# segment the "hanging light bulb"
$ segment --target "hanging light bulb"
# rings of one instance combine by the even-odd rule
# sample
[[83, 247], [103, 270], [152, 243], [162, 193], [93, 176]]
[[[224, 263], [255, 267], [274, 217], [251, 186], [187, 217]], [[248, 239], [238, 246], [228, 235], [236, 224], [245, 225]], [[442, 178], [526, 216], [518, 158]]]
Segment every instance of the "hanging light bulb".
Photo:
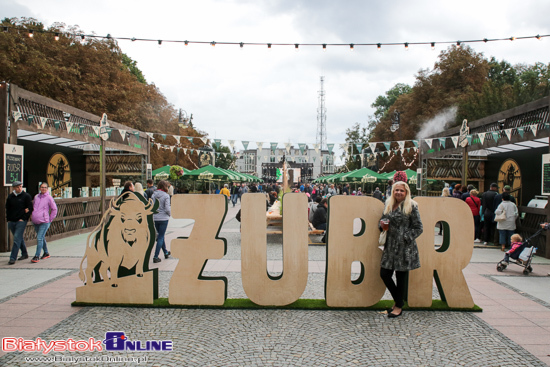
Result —
[[542, 36], [538, 35], [534, 37], [537, 38], [539, 41], [543, 39], [540, 37]]
[[295, 44], [295, 51], [299, 51], [299, 44]]
[[240, 48], [243, 48], [244, 44], [243, 42], [240, 42]]
[[350, 45], [350, 51], [354, 51], [354, 45], [352, 42]]
[[516, 37], [512, 36], [511, 38], [510, 36], [510, 41], [512, 41], [516, 40]]
[[407, 42], [405, 42], [404, 47], [405, 45], [405, 50], [408, 51], [409, 49], [409, 43]]
[[456, 44], [457, 48], [461, 48], [461, 42], [459, 41], [458, 40]]
[[158, 46], [160, 47], [162, 44], [162, 40], [158, 40]]
[[487, 43], [489, 41], [487, 40], [489, 39], [485, 38], [484, 37], [483, 42]]
[[431, 49], [434, 50], [435, 50], [435, 42], [431, 42]]
[[185, 46], [188, 46], [189, 42], [190, 41], [185, 40], [184, 42]]
[[29, 35], [28, 33], [29, 38], [33, 38], [34, 34], [34, 32], [31, 28], [31, 30], [29, 30]]
[[270, 43], [267, 44], [268, 49], [271, 49], [272, 44]]
[[377, 46], [377, 50], [380, 51], [381, 51], [381, 43], [378, 43]]
[[212, 47], [215, 47], [216, 43], [215, 41], [212, 41], [211, 44]]
[[326, 46], [328, 45], [324, 44], [322, 45], [323, 51], [325, 51], [326, 53], [327, 47]]
[[59, 41], [60, 37], [60, 34], [56, 32], [54, 36], [54, 40], [56, 41]]

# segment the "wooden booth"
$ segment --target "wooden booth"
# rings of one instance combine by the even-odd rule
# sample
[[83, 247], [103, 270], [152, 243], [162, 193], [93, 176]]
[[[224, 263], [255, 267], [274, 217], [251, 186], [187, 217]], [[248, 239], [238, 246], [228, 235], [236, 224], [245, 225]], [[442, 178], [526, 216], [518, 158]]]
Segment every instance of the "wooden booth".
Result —
[[[20, 172], [12, 172], [2, 171], [4, 187], [0, 192], [0, 200], [5, 203], [7, 196], [12, 191], [11, 182], [21, 180], [26, 191], [33, 196], [38, 193], [40, 183], [47, 182], [58, 207], [58, 214], [45, 236], [48, 241], [90, 231], [100, 222], [103, 211], [110, 199], [110, 195], [116, 195], [115, 184], [123, 185], [126, 179], [145, 181], [146, 166], [149, 160], [150, 142], [147, 135], [118, 123], [107, 120], [107, 116], [98, 116], [33, 93], [8, 83], [0, 83], [0, 131], [4, 160], [7, 155], [6, 148], [15, 146], [23, 152], [22, 164]], [[6, 213], [2, 209], [0, 216], [0, 251], [5, 252], [11, 250], [6, 221]], [[26, 245], [36, 245], [36, 233], [30, 220], [24, 235]]]

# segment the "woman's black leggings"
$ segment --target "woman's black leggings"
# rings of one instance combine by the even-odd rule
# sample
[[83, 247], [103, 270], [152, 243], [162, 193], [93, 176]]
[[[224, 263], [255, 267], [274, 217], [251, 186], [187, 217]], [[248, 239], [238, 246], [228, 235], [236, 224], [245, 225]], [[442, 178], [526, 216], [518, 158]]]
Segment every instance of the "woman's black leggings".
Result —
[[395, 302], [395, 307], [402, 308], [404, 304], [404, 296], [407, 283], [407, 279], [408, 271], [395, 271], [397, 284], [395, 284], [392, 277], [393, 277], [394, 270], [392, 270], [381, 268], [380, 271], [380, 276], [387, 288], [391, 294]]

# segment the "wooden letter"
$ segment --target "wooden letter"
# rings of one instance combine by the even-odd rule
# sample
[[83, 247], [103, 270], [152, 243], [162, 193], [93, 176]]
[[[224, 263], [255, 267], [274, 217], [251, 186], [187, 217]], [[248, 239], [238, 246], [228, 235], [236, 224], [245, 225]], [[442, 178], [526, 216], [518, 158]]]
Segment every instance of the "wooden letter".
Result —
[[[412, 307], [430, 307], [432, 303], [433, 278], [435, 278], [442, 300], [447, 302], [449, 307], [458, 308], [473, 308], [474, 303], [462, 271], [468, 264], [473, 253], [474, 233], [474, 223], [472, 213], [467, 204], [461, 200], [454, 198], [440, 198], [418, 197], [414, 199], [419, 203], [419, 210], [424, 229], [423, 233], [417, 240], [419, 251], [421, 267], [410, 272], [409, 279], [408, 304]], [[438, 221], [446, 221], [443, 245], [435, 251], [434, 227]]]
[[[376, 304], [385, 293], [385, 286], [379, 276], [382, 251], [378, 247], [378, 240], [379, 236], [378, 223], [383, 211], [384, 205], [378, 200], [372, 197], [334, 196], [329, 199], [329, 220], [325, 298], [328, 306], [333, 307], [366, 307]], [[359, 261], [361, 265], [361, 273], [358, 279], [354, 281], [351, 280], [351, 266], [354, 261]], [[355, 217], [361, 219], [363, 229], [357, 234], [353, 235], [353, 226]]]
[[268, 305], [283, 306], [294, 302], [301, 296], [306, 287], [308, 275], [308, 223], [307, 200], [305, 194], [285, 194], [283, 202], [283, 273], [276, 278], [269, 275], [266, 268], [267, 264], [266, 213], [266, 199], [264, 194], [248, 194], [242, 195], [241, 234], [242, 279], [244, 291], [252, 302], [261, 305]]
[[217, 237], [227, 211], [227, 200], [225, 195], [204, 195], [182, 194], [172, 196], [172, 218], [187, 218], [194, 219], [195, 223], [189, 238], [178, 238], [171, 241], [171, 251], [174, 257], [180, 259], [169, 283], [169, 300], [171, 304], [190, 305], [223, 305], [227, 296], [227, 277], [203, 277], [202, 273], [208, 259], [220, 259], [226, 254], [226, 239]]

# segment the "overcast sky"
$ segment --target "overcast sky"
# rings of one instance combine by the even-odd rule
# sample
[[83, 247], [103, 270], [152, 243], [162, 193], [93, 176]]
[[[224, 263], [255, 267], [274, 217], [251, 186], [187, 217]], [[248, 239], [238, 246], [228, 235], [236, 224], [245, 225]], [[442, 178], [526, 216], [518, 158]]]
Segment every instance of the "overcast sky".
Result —
[[[436, 46], [435, 52], [428, 46], [411, 46], [407, 52], [403, 46], [385, 46], [380, 52], [374, 47], [356, 47], [352, 53], [348, 47], [328, 47], [325, 53], [321, 47], [302, 46], [297, 53], [292, 46], [275, 46], [269, 51], [266, 46], [203, 45], [163, 44], [141, 42], [119, 41], [122, 51], [135, 60], [149, 82], [156, 84], [174, 106], [193, 114], [195, 127], [208, 133], [210, 138], [229, 140], [270, 143], [315, 143], [320, 75], [325, 77], [328, 143], [344, 143], [345, 130], [357, 122], [365, 126], [373, 110], [370, 106], [377, 97], [399, 82], [412, 85], [419, 70], [433, 67], [439, 52], [448, 45]], [[550, 34], [550, 0], [498, 1], [433, 1], [387, 0], [375, 5], [373, 1], [283, 0], [260, 1], [214, 0], [188, 1], [95, 0], [91, 1], [0, 0], [0, 17], [33, 17], [49, 26], [56, 21], [79, 26], [84, 32], [123, 37], [200, 41], [278, 43], [373, 43], [450, 41]], [[514, 63], [550, 62], [550, 38], [542, 40], [508, 41], [471, 45], [476, 51]]]

